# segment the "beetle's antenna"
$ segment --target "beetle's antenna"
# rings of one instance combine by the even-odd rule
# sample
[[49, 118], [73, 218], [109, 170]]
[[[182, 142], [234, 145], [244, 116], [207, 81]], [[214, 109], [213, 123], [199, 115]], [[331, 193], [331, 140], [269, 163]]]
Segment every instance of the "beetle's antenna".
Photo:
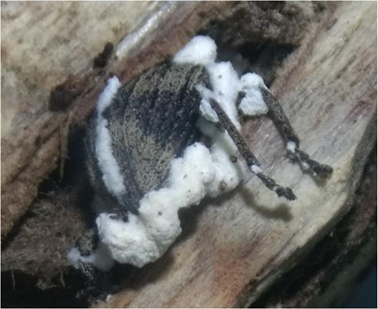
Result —
[[218, 102], [211, 98], [209, 101], [212, 108], [216, 113], [222, 124], [227, 131], [231, 138], [233, 140], [239, 151], [244, 158], [253, 173], [257, 175], [261, 180], [267, 188], [276, 192], [279, 197], [283, 196], [289, 200], [295, 200], [296, 198], [291, 188], [278, 185], [273, 179], [263, 174], [258, 160], [249, 149], [244, 139], [239, 132], [235, 126], [221, 107]]
[[271, 93], [267, 88], [261, 87], [260, 86], [260, 90], [263, 96], [264, 101], [269, 109], [268, 115], [272, 120], [275, 125], [287, 143], [287, 149], [292, 153], [294, 157], [301, 165], [304, 170], [310, 170], [314, 176], [320, 178], [324, 178], [330, 175], [333, 171], [332, 167], [320, 163], [310, 158], [310, 156], [305, 152], [299, 149], [300, 140], [292, 127], [289, 122], [281, 106], [278, 101]]

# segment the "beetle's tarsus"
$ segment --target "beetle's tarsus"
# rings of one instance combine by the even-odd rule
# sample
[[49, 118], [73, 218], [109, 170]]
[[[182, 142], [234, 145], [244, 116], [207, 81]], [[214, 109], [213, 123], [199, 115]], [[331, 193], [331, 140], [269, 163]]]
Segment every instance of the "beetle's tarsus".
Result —
[[283, 196], [288, 200], [293, 201], [297, 199], [296, 195], [294, 193], [290, 187], [281, 187], [276, 190], [276, 192], [278, 195], [279, 196]]
[[333, 168], [329, 166], [324, 164], [320, 164], [320, 163], [310, 158], [310, 157], [307, 153], [303, 151], [298, 148], [296, 148], [294, 154], [296, 158], [301, 164], [304, 167], [312, 171], [313, 175], [319, 178], [325, 178], [331, 175], [333, 171]]
[[284, 197], [288, 200], [292, 201], [297, 199], [291, 188], [278, 185], [272, 178], [268, 177], [259, 171], [258, 173], [255, 173], [265, 185], [265, 186], [271, 190], [275, 191], [278, 197]]

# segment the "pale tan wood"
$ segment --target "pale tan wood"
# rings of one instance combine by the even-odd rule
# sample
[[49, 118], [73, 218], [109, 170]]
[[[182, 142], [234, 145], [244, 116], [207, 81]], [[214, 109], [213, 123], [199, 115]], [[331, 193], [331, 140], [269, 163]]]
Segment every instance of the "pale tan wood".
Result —
[[[37, 117], [37, 111], [41, 112], [47, 103], [50, 90], [58, 84], [63, 82], [69, 74], [75, 74], [79, 73], [92, 64], [92, 60], [103, 48], [106, 42], [118, 43], [140, 19], [144, 17], [152, 7], [150, 2], [128, 2], [115, 4], [110, 2], [2, 2], [2, 46], [3, 94], [2, 133], [3, 139], [8, 139], [16, 131], [23, 111], [30, 113], [29, 117]], [[23, 110], [18, 108], [22, 104]], [[36, 86], [33, 92], [32, 85]]]
[[348, 210], [365, 159], [375, 140], [376, 94], [376, 3], [372, 2], [340, 3], [332, 17], [311, 41], [307, 49], [298, 51], [297, 59], [287, 63], [273, 88], [273, 92], [278, 94], [284, 108], [302, 140], [302, 147], [315, 158], [334, 167], [334, 175], [326, 183], [316, 183], [313, 178], [303, 173], [298, 166], [288, 162], [284, 155], [284, 145], [270, 121], [265, 119], [249, 121], [244, 131], [251, 146], [267, 172], [280, 182], [293, 188], [298, 197], [297, 201], [290, 203], [277, 199], [275, 195], [264, 188], [255, 177], [238, 190], [225, 198], [206, 202], [190, 211], [183, 212], [183, 235], [162, 259], [140, 270], [132, 270], [130, 276], [125, 279], [123, 292], [112, 296], [108, 303], [100, 303], [99, 306], [118, 307], [215, 307], [246, 306], [255, 300], [281, 275], [304, 256], [313, 246]]

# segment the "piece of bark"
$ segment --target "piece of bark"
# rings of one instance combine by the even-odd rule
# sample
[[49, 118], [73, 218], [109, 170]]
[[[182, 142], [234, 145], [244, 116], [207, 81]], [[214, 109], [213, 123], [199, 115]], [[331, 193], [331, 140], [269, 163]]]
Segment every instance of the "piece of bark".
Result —
[[302, 148], [309, 152], [312, 157], [334, 167], [334, 173], [328, 181], [319, 183], [285, 158], [283, 142], [268, 119], [250, 121], [244, 129], [245, 136], [264, 169], [279, 182], [292, 187], [298, 198], [296, 202], [288, 203], [277, 199], [274, 194], [266, 190], [257, 179], [253, 178], [236, 192], [227, 197], [207, 202], [205, 206], [182, 212], [183, 235], [162, 259], [141, 269], [125, 273], [123, 292], [114, 295], [107, 304], [101, 302], [98, 306], [121, 307], [214, 307], [247, 306], [260, 297], [278, 278], [299, 261], [348, 212], [367, 157], [375, 141], [376, 98], [376, 3], [340, 3], [332, 16], [325, 20], [319, 32], [313, 31], [308, 44], [299, 49], [278, 73], [278, 77], [272, 88], [273, 93], [278, 96], [291, 122], [302, 140]]
[[[82, 238], [86, 238], [90, 239], [94, 230], [89, 229], [90, 225], [84, 218], [85, 213], [76, 208], [76, 199], [82, 199], [91, 200], [81, 192], [75, 188], [71, 189], [51, 191], [34, 204], [23, 220], [23, 224], [18, 226], [18, 230], [14, 232], [14, 240], [7, 241], [2, 249], [2, 274], [6, 276], [12, 271], [22, 272], [25, 275], [30, 275], [39, 279], [41, 285], [46, 289], [54, 285], [51, 280], [62, 274], [62, 276], [67, 273], [67, 269], [70, 265], [66, 255], [73, 246]], [[15, 281], [18, 282], [19, 277], [15, 275]]]

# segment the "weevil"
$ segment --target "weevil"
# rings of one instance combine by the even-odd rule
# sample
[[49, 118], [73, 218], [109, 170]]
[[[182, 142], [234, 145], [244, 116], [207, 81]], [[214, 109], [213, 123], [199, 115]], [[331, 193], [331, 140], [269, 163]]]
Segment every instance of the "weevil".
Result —
[[[263, 110], [272, 120], [284, 139], [291, 156], [316, 177], [325, 178], [333, 172], [331, 167], [317, 162], [299, 148], [300, 141], [277, 100], [257, 75], [249, 73], [239, 78], [229, 62], [216, 63], [216, 45], [210, 38], [197, 36], [176, 56], [174, 61], [160, 64], [121, 87], [117, 77], [111, 78], [98, 100], [97, 111], [90, 123], [86, 140], [87, 166], [90, 181], [102, 206], [96, 221], [101, 245], [94, 255], [83, 260], [104, 261], [99, 267], [107, 270], [112, 264], [102, 258], [107, 256], [121, 263], [129, 263], [140, 267], [159, 258], [168, 248], [181, 232], [180, 224], [177, 213], [180, 208], [199, 203], [204, 196], [216, 196], [235, 187], [240, 181], [240, 163], [235, 156], [238, 151], [245, 161], [244, 166], [258, 177], [266, 187], [287, 200], [295, 200], [296, 196], [291, 188], [280, 185], [264, 173], [259, 162], [240, 133], [240, 125], [237, 114], [236, 106], [245, 113], [255, 115]], [[188, 61], [196, 52], [197, 62]]]
[[[95, 154], [96, 121], [92, 120], [86, 144], [87, 154], [87, 164], [91, 182], [97, 193], [105, 200], [115, 205], [115, 209], [121, 207], [121, 212], [128, 211], [138, 215], [138, 204], [143, 195], [150, 191], [158, 188], [163, 184], [169, 170], [169, 164], [173, 157], [180, 156], [185, 148], [201, 138], [201, 133], [197, 125], [200, 116], [199, 105], [202, 97], [195, 86], [202, 85], [211, 88], [208, 74], [204, 66], [185, 64], [165, 63], [149, 70], [120, 89], [109, 108], [104, 111], [103, 115], [108, 122], [108, 128], [111, 133], [113, 153], [122, 173], [126, 190], [121, 196], [117, 198], [107, 190]], [[325, 177], [332, 173], [332, 168], [312, 160], [307, 153], [299, 149], [299, 139], [287, 118], [281, 106], [268, 89], [260, 88], [269, 109], [269, 115], [287, 143], [293, 145], [292, 153], [295, 157], [305, 168], [310, 170], [317, 177]], [[225, 129], [233, 140], [252, 172], [260, 178], [266, 187], [289, 200], [297, 199], [290, 188], [279, 185], [271, 178], [264, 174], [260, 168], [260, 163], [250, 150], [244, 139], [215, 99], [210, 99], [211, 105], [219, 118], [221, 126]]]

